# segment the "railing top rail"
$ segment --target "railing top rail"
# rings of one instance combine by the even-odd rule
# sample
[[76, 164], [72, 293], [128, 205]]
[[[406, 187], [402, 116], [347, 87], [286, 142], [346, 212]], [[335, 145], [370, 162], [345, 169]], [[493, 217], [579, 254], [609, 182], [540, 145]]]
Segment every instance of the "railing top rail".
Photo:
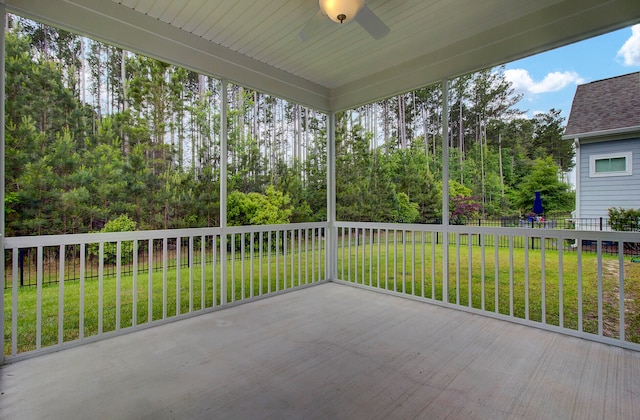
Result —
[[5, 249], [22, 248], [26, 247], [70, 245], [94, 243], [139, 240], [147, 240], [182, 237], [217, 235], [228, 233], [239, 233], [262, 232], [328, 227], [328, 222], [318, 222], [316, 223], [303, 223], [229, 227], [225, 228], [217, 227], [175, 229], [120, 232], [72, 234], [11, 237], [4, 237]]
[[[475, 234], [494, 234], [502, 236], [519, 236], [589, 240], [619, 241], [630, 242], [640, 242], [640, 232], [608, 231], [584, 230], [564, 229], [536, 227], [503, 227], [460, 225], [449, 225], [447, 230], [452, 233]], [[342, 221], [334, 223], [337, 228], [383, 229], [402, 231], [439, 232], [445, 231], [443, 225], [429, 224], [412, 224], [390, 223], [362, 222], [349, 222]]]
[[408, 230], [431, 232], [443, 232], [443, 225], [439, 224], [415, 224], [393, 223], [367, 222], [360, 222], [338, 221], [334, 225], [339, 228], [350, 228], [381, 229], [396, 230], [403, 231], [401, 230], [410, 231]]

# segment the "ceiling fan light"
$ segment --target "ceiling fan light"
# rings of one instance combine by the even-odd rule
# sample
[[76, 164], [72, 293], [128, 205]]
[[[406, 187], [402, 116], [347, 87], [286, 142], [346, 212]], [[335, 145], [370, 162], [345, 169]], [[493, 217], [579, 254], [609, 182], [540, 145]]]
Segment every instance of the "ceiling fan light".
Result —
[[322, 11], [333, 21], [339, 23], [347, 23], [352, 20], [364, 5], [365, 0], [319, 0], [319, 4]]

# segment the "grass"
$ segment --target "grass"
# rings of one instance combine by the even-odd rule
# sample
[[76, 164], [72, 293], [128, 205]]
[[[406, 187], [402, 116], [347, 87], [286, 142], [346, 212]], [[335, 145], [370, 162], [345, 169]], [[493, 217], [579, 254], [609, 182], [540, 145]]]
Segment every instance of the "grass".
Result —
[[[540, 250], [513, 249], [511, 256], [509, 249], [484, 246], [485, 266], [481, 265], [483, 248], [464, 245], [459, 248], [449, 247], [448, 302], [497, 313], [544, 322], [576, 330], [580, 328], [578, 294], [582, 295], [582, 331], [598, 334], [598, 269], [596, 255], [584, 253], [580, 264], [576, 252], [545, 251], [544, 274]], [[62, 291], [64, 298], [63, 327], [61, 333], [58, 326], [59, 314], [58, 300], [61, 290], [58, 284], [44, 285], [41, 290], [41, 348], [57, 344], [60, 332], [64, 342], [132, 326], [134, 317], [137, 325], [213, 306], [222, 303], [219, 261], [216, 268], [214, 289], [214, 272], [211, 264], [205, 265], [203, 282], [200, 264], [194, 266], [192, 281], [189, 268], [167, 269], [166, 278], [162, 271], [152, 272], [151, 283], [147, 272], [139, 273], [135, 286], [133, 275], [103, 278], [102, 284], [96, 280], [66, 282]], [[388, 251], [386, 244], [369, 243], [356, 249], [352, 245], [350, 253], [338, 248], [338, 277], [345, 280], [438, 300], [443, 297], [442, 264], [442, 246], [428, 243], [390, 243]], [[297, 252], [279, 256], [276, 270], [275, 255], [271, 255], [271, 265], [264, 255], [261, 265], [258, 257], [227, 264], [226, 302], [230, 302], [319, 280], [324, 277], [324, 253], [317, 254], [313, 262]], [[603, 257], [603, 306], [602, 326], [604, 336], [619, 338], [619, 283], [617, 257]], [[18, 288], [17, 353], [37, 349], [37, 311], [38, 289], [34, 287]], [[625, 262], [625, 337], [627, 341], [640, 342], [640, 264]], [[6, 289], [5, 296], [4, 352], [11, 355], [12, 290]], [[84, 295], [83, 323], [81, 327], [80, 294]], [[578, 285], [578, 271], [582, 269], [582, 283]], [[134, 312], [134, 289], [137, 303]], [[102, 314], [98, 309], [102, 300]]]
[[[95, 280], [65, 282], [62, 292], [64, 296], [63, 343], [81, 338], [105, 333], [132, 326], [134, 317], [134, 275], [120, 277], [105, 277], [102, 282]], [[162, 271], [152, 271], [151, 282], [147, 271], [138, 274], [135, 286], [136, 305], [135, 312], [136, 325], [142, 324], [213, 306], [222, 303], [220, 275], [220, 263], [218, 262], [215, 275], [215, 288], [212, 264], [205, 265], [203, 281], [201, 265], [194, 265], [192, 281], [189, 268], [183, 268], [178, 271], [174, 268], [167, 270], [166, 277]], [[324, 254], [318, 255], [314, 261], [297, 252], [293, 255], [295, 272], [291, 272], [291, 254], [287, 254], [287, 264], [281, 254], [278, 258], [278, 270], [276, 270], [275, 255], [271, 256], [273, 264], [269, 265], [265, 254], [261, 268], [257, 255], [253, 262], [253, 277], [251, 273], [251, 260], [245, 260], [244, 271], [242, 261], [236, 260], [232, 266], [229, 261], [227, 266], [226, 303], [250, 297], [294, 287], [324, 278]], [[38, 291], [36, 287], [17, 288], [17, 353], [37, 349], [37, 311]], [[59, 343], [59, 304], [60, 286], [56, 283], [42, 285], [41, 337], [40, 348], [54, 345]], [[6, 289], [4, 295], [5, 318], [4, 331], [4, 354], [11, 354], [12, 289]], [[80, 301], [81, 293], [84, 297], [82, 328]], [[101, 300], [102, 311], [98, 308]], [[317, 273], [320, 265], [322, 273]]]
[[[543, 273], [542, 254], [539, 250], [514, 249], [512, 256], [507, 248], [498, 248], [497, 254], [493, 245], [486, 245], [484, 271], [482, 265], [482, 247], [464, 245], [458, 250], [454, 245], [449, 248], [448, 302], [460, 305], [577, 330], [598, 334], [598, 268], [596, 254], [583, 253], [579, 263], [576, 251], [546, 250]], [[411, 243], [390, 243], [388, 252], [385, 244], [371, 244], [365, 239], [366, 245], [350, 255], [339, 255], [338, 276], [350, 281], [441, 301], [443, 300], [442, 247], [419, 242], [414, 249]], [[602, 329], [605, 336], [619, 338], [619, 285], [617, 256], [603, 256], [603, 274]], [[625, 316], [625, 340], [640, 343], [640, 264], [631, 263], [628, 257], [624, 264]], [[579, 270], [582, 278], [579, 284]]]

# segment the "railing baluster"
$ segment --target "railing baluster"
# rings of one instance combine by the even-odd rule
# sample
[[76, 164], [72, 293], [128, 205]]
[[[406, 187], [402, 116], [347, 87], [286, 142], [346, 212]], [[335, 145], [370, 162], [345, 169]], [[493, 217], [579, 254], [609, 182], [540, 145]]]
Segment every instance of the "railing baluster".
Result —
[[147, 301], [147, 307], [148, 315], [147, 313], [148, 323], [152, 322], [153, 318], [153, 263], [153, 247], [154, 243], [153, 239], [148, 239], [148, 278]]
[[540, 242], [541, 264], [541, 286], [542, 302], [541, 306], [542, 310], [542, 315], [541, 322], [546, 325], [546, 265], [545, 256], [546, 258], [545, 242], [543, 237], [540, 237]]
[[[291, 283], [292, 287], [296, 287], [296, 285], [301, 285], [300, 277], [300, 273], [298, 270], [298, 281], [296, 284], [296, 274], [295, 276], [296, 270], [295, 264], [296, 248], [296, 230], [292, 229], [291, 234], [290, 246], [291, 246], [290, 252], [291, 264]], [[298, 252], [299, 248], [298, 246]], [[299, 251], [298, 255], [299, 256]]]
[[283, 256], [283, 290], [287, 290], [287, 261], [287, 237], [288, 231], [284, 230], [283, 232], [282, 230], [283, 238], [282, 244]]
[[311, 229], [311, 281], [312, 283], [316, 281], [316, 273], [315, 269], [316, 261], [316, 244], [317, 238], [315, 229]]
[[425, 288], [426, 258], [425, 241], [425, 237], [426, 233], [424, 232], [425, 231], [421, 232], [421, 255], [422, 261], [421, 268], [422, 266], [421, 273], [421, 297], [425, 298]]
[[377, 236], [376, 240], [377, 246], [377, 266], [376, 279], [377, 277], [376, 283], [376, 287], [380, 289], [380, 275], [381, 277], [380, 268], [381, 263], [380, 261], [381, 235], [381, 230], [379, 227], [377, 230]]
[[163, 263], [163, 298], [162, 315], [162, 319], [167, 319], [168, 293], [168, 287], [167, 283], [168, 271], [168, 238], [164, 237], [163, 240], [163, 255], [162, 259]]
[[[344, 273], [345, 261], [345, 240], [344, 242], [345, 236], [345, 228], [341, 226], [340, 230], [341, 234], [340, 236], [341, 240], [341, 275], [340, 279], [344, 281], [345, 279]], [[306, 241], [305, 244], [306, 246]]]
[[456, 231], [455, 235], [456, 247], [456, 305], [460, 305], [460, 273], [461, 269], [460, 238], [460, 233]]
[[58, 344], [61, 345], [64, 339], [64, 307], [65, 299], [64, 295], [65, 281], [65, 244], [59, 246], [59, 278], [58, 285], [59, 283], [58, 311]]
[[513, 235], [509, 235], [509, 314], [512, 318], [514, 315], [514, 240]]
[[468, 269], [468, 307], [471, 308], [473, 307], [472, 301], [473, 301], [472, 289], [473, 289], [472, 279], [473, 271], [473, 255], [472, 257], [473, 238], [472, 234], [468, 234], [468, 261], [467, 259]]
[[84, 339], [85, 301], [85, 286], [86, 264], [86, 247], [85, 243], [80, 243], [80, 273], [79, 304], [79, 327], [78, 335], [79, 339]]
[[116, 321], [115, 330], [119, 330], [121, 326], [121, 276], [122, 254], [121, 256], [122, 248], [122, 244], [119, 239], [116, 243], [116, 315]]
[[431, 232], [431, 299], [435, 299], [436, 295], [435, 293], [436, 277], [436, 240], [437, 232]]
[[372, 227], [370, 230], [369, 228], [369, 286], [373, 286], [373, 243], [374, 231]]
[[205, 282], [206, 272], [205, 267], [206, 269], [206, 236], [203, 234], [200, 239], [201, 240], [200, 259], [201, 272], [200, 273], [200, 304], [201, 302], [200, 308], [201, 310], [205, 309], [206, 305], [206, 287]]
[[385, 229], [385, 242], [386, 246], [385, 261], [385, 289], [389, 291], [389, 229]]
[[412, 254], [411, 277], [411, 293], [414, 297], [415, 296], [416, 276], [416, 260], [415, 255], [416, 251], [415, 246], [415, 231], [411, 229], [411, 244]]
[[245, 289], [245, 268], [244, 270], [245, 264], [245, 232], [241, 233], [241, 261], [240, 265], [241, 271], [241, 299], [244, 300], [246, 296], [244, 295], [246, 294]]
[[563, 267], [564, 267], [563, 260], [563, 255], [562, 236], [556, 240], [560, 243], [556, 246], [558, 253], [558, 283], [559, 317], [559, 327], [564, 329], [564, 302]]
[[268, 236], [267, 239], [267, 281], [268, 279], [267, 284], [268, 290], [267, 288], [267, 293], [271, 293], [272, 289], [271, 288], [271, 253], [272, 231], [270, 230], [266, 232]]
[[525, 291], [524, 289], [525, 297], [525, 319], [528, 320], [530, 319], [530, 301], [529, 294], [530, 290], [529, 279], [529, 245], [528, 247], [529, 240], [529, 236], [525, 234], [524, 239], [524, 271]]
[[264, 234], [263, 236], [263, 231], [260, 231], [258, 236], [259, 246], [258, 244], [259, 258], [259, 291], [258, 295], [262, 295], [263, 293], [263, 240]]
[[359, 281], [359, 274], [358, 270], [359, 266], [359, 230], [357, 227], [355, 230], [355, 253], [354, 258], [355, 256], [354, 267], [354, 281], [357, 285]]
[[364, 284], [365, 272], [364, 273], [365, 261], [365, 253], [367, 245], [367, 230], [364, 228], [362, 228], [362, 284]]
[[98, 279], [99, 283], [98, 298], [98, 335], [101, 335], [103, 332], [103, 304], [104, 282], [104, 242], [101, 241], [99, 244], [99, 256]]
[[403, 228], [402, 233], [402, 293], [405, 294], [406, 292], [406, 253], [407, 255], [406, 248], [406, 232]]
[[597, 264], [598, 268], [597, 273], [597, 283], [598, 303], [597, 307], [598, 327], [598, 336], [603, 337], [603, 279], [602, 244], [602, 240], [598, 239], [597, 242]]
[[485, 300], [486, 292], [486, 274], [486, 235], [481, 233], [481, 258], [480, 256], [481, 262], [481, 308], [484, 312], [486, 309], [486, 298]]
[[182, 247], [181, 245], [182, 241], [182, 237], [176, 237], [176, 259], [175, 263], [176, 267], [175, 281], [176, 303], [175, 315], [179, 315], [181, 312], [181, 255]]
[[42, 303], [43, 269], [43, 247], [38, 245], [37, 250], [37, 271], [36, 284], [37, 288], [36, 313], [36, 348], [38, 351], [41, 347], [42, 331], [42, 315], [43, 307]]
[[235, 300], [236, 283], [235, 278], [235, 239], [236, 235], [234, 232], [231, 236], [230, 244], [231, 246], [231, 259], [230, 263], [231, 267], [230, 284], [231, 285], [230, 289], [230, 302], [234, 302]]
[[626, 342], [625, 321], [625, 286], [624, 282], [625, 278], [624, 255], [624, 242], [619, 240], [618, 245], [618, 259], [619, 303], [619, 339]]
[[[193, 297], [194, 291], [194, 238], [191, 234], [188, 239], [188, 259], [189, 281], [189, 288], [188, 292], [189, 298], [189, 313], [193, 312], [193, 308], [194, 300], [193, 302], [194, 295]], [[178, 266], [178, 272], [180, 269]]]
[[349, 228], [347, 233], [348, 237], [348, 242], [347, 263], [348, 261], [347, 268], [347, 281], [351, 283], [351, 236], [352, 228]]
[[12, 330], [11, 335], [12, 339], [11, 344], [11, 355], [14, 356], [17, 354], [18, 342], [18, 286], [19, 288], [18, 279], [19, 248], [15, 246], [12, 250], [12, 324]]
[[[217, 266], [217, 260], [218, 248], [217, 250], [218, 235], [214, 234], [212, 237], [212, 307], [217, 307], [217, 277], [218, 279], [217, 271], [218, 267]], [[222, 278], [224, 276], [219, 276]]]
[[397, 235], [397, 230], [395, 229], [393, 230], [394, 234], [394, 263], [393, 284], [393, 291], [396, 292], [397, 290], [397, 283], [398, 271], [397, 266], [398, 260]]
[[254, 289], [255, 285], [254, 272], [254, 244], [255, 236], [254, 232], [251, 232], [249, 242], [250, 240], [250, 298], [254, 297]]
[[324, 267], [322, 263], [321, 265], [321, 259], [323, 252], [323, 248], [326, 252], [326, 244], [325, 240], [326, 236], [326, 232], [324, 227], [320, 227], [318, 230], [320, 235], [319, 242], [318, 263], [317, 267], [318, 271], [318, 279], [319, 281], [323, 279]]
[[299, 285], [303, 284], [302, 280], [303, 276], [302, 271], [302, 234], [303, 230], [302, 229], [298, 229], [297, 236], [298, 234], [298, 246], [297, 244], [298, 250], [298, 285]]
[[132, 260], [133, 258], [132, 289], [132, 322], [131, 324], [134, 328], [137, 324], [137, 309], [138, 299], [137, 292], [138, 284], [137, 286], [138, 276], [138, 266], [139, 262], [138, 260], [139, 244], [137, 239], [133, 241]]
[[499, 235], [494, 233], [494, 306], [494, 312], [499, 314]]
[[582, 276], [583, 272], [582, 267], [582, 239], [576, 239], [577, 253], [577, 272], [578, 282], [577, 286], [578, 312], [578, 331], [582, 333], [584, 329], [583, 326], [583, 285]]
[[276, 231], [275, 252], [276, 273], [275, 283], [276, 281], [275, 288], [275, 292], [279, 291], [280, 286], [279, 285], [279, 281], [280, 277], [279, 276], [280, 268], [279, 264], [280, 258], [279, 246], [280, 242], [280, 231]]

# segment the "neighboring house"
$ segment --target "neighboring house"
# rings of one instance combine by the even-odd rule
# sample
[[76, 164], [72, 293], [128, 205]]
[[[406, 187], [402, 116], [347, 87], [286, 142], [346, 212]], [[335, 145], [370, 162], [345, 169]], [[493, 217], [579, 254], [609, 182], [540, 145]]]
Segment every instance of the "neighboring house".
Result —
[[576, 228], [585, 229], [600, 229], [599, 219], [608, 217], [608, 209], [612, 207], [633, 208], [640, 208], [640, 71], [578, 86], [575, 95], [563, 139], [573, 141], [576, 148]]

